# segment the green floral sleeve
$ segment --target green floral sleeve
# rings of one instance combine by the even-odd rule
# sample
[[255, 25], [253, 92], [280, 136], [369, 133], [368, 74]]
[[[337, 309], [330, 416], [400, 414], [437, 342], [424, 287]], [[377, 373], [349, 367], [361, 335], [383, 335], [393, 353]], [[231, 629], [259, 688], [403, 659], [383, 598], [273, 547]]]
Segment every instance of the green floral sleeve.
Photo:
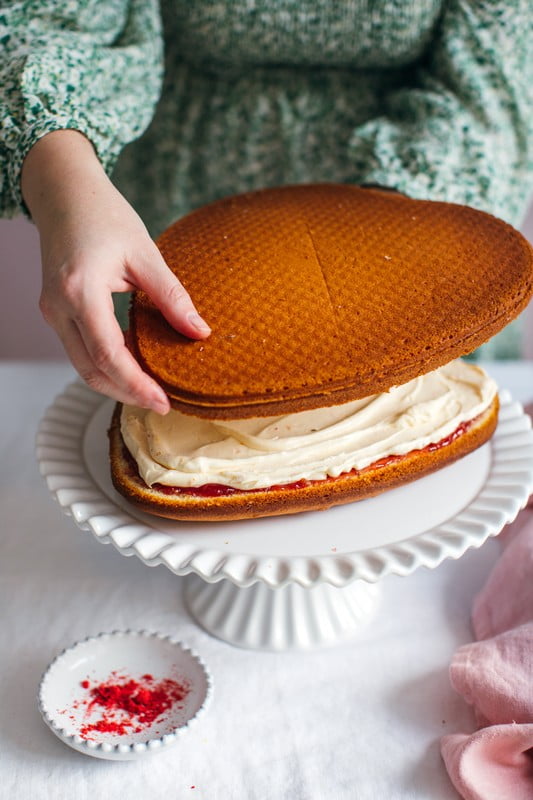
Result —
[[109, 172], [122, 148], [141, 135], [150, 122], [160, 93], [163, 57], [158, 6], [156, 0], [115, 0], [109, 3], [98, 0], [29, 0], [0, 4], [0, 216], [12, 216], [24, 210], [20, 187], [20, 176], [23, 159], [35, 142], [49, 132], [59, 129], [78, 129], [91, 140], [104, 167]]
[[533, 60], [531, 53], [533, 18], [530, 0], [449, 0], [444, 6], [438, 29], [421, 64], [415, 69], [411, 86], [384, 94], [382, 114], [355, 130], [352, 139], [353, 158], [360, 161], [369, 181], [391, 186], [412, 196], [467, 204], [491, 212], [519, 226], [532, 188], [533, 96]]

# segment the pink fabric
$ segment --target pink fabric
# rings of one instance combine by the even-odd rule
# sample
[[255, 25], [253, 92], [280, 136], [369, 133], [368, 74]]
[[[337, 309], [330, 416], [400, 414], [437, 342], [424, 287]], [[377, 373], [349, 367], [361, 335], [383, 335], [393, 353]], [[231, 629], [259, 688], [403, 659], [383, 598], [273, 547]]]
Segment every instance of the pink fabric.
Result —
[[533, 758], [527, 752], [533, 741], [533, 724], [503, 724], [483, 728], [472, 735], [456, 734], [445, 736], [441, 744], [441, 752], [451, 779], [455, 787], [462, 797], [472, 800], [531, 800], [533, 796]]
[[450, 676], [453, 687], [474, 707], [479, 726], [510, 723], [533, 723], [533, 621], [507, 631], [495, 637], [461, 647], [455, 654], [450, 670]]
[[[474, 601], [472, 620], [476, 639], [486, 639], [528, 622], [533, 622], [533, 509], [526, 508], [508, 529], [505, 549], [483, 588]], [[509, 539], [509, 532], [514, 535]]]
[[459, 734], [445, 736], [441, 741], [441, 752], [450, 777], [456, 789], [465, 800], [533, 800], [533, 496], [527, 507], [502, 534], [504, 551], [474, 603], [472, 618], [474, 632], [478, 641], [459, 648], [455, 654], [450, 669], [450, 678], [453, 686], [473, 707], [480, 730], [471, 735]]

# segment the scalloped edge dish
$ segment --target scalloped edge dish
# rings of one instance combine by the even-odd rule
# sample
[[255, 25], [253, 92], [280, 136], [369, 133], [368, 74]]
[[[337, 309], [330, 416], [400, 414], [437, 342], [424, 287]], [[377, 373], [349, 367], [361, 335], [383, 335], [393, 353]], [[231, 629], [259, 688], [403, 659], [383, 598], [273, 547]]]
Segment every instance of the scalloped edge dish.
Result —
[[[107, 760], [134, 760], [151, 753], [160, 752], [177, 742], [201, 716], [210, 705], [213, 689], [213, 680], [203, 660], [189, 648], [173, 637], [145, 630], [137, 631], [127, 629], [88, 637], [63, 650], [50, 664], [42, 676], [38, 691], [38, 707], [45, 723], [63, 743], [83, 754]], [[81, 717], [76, 699], [76, 691], [80, 692], [80, 678], [86, 680], [91, 669], [94, 674], [102, 668], [101, 680], [114, 673], [106, 665], [109, 660], [115, 670], [131, 672], [133, 677], [136, 664], [143, 664], [142, 670], [165, 671], [165, 678], [170, 663], [178, 670], [181, 680], [185, 680], [192, 707], [190, 717], [186, 708], [183, 712], [183, 720], [176, 724], [176, 718], [164, 717], [158, 725], [165, 729], [157, 735], [149, 735], [149, 726], [145, 733], [129, 734], [98, 734], [99, 740], [83, 736], [77, 717]], [[68, 710], [71, 715], [66, 725], [64, 715]], [[58, 703], [66, 708], [57, 709]]]
[[[210, 523], [220, 527], [220, 546], [202, 546], [201, 539], [193, 534], [189, 537], [174, 537], [158, 518], [130, 511], [122, 505], [122, 498], [104, 490], [93, 478], [84, 457], [84, 437], [92, 419], [107, 400], [78, 381], [68, 386], [49, 408], [41, 421], [37, 437], [37, 455], [41, 471], [51, 492], [66, 514], [72, 515], [79, 528], [91, 531], [98, 541], [111, 544], [125, 556], [135, 555], [150, 567], [161, 563], [177, 575], [196, 574], [210, 583], [227, 578], [242, 589], [260, 580], [272, 589], [294, 582], [306, 588], [324, 581], [340, 588], [357, 579], [373, 582], [390, 573], [406, 576], [422, 565], [433, 569], [446, 558], [459, 558], [468, 548], [481, 546], [490, 536], [496, 536], [524, 507], [533, 488], [533, 434], [530, 420], [519, 403], [513, 401], [508, 393], [500, 392], [500, 412], [498, 426], [491, 440], [483, 447], [490, 447], [488, 473], [470, 501], [443, 522], [400, 540], [349, 552], [303, 555], [253, 555], [238, 549], [238, 535], [231, 549], [225, 549], [228, 523]], [[262, 520], [246, 520], [245, 524], [252, 525]]]

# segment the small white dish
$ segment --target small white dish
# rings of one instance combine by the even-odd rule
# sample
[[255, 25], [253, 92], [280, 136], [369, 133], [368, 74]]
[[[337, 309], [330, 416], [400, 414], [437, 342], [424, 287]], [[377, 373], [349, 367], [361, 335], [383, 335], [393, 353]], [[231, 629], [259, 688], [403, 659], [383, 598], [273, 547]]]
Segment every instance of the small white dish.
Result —
[[[126, 630], [100, 634], [77, 643], [65, 650], [51, 663], [41, 679], [38, 696], [40, 711], [46, 724], [65, 744], [86, 755], [111, 760], [131, 760], [162, 750], [175, 743], [206, 709], [211, 699], [213, 685], [211, 676], [202, 660], [188, 648], [173, 638], [156, 633]], [[125, 694], [120, 687], [132, 679], [139, 687], [132, 694], [145, 700], [132, 710], [126, 708], [106, 707], [97, 687], [114, 685], [114, 692]], [[154, 715], [161, 706], [150, 702], [151, 698], [162, 698], [168, 699], [169, 706], [154, 719]], [[150, 694], [138, 695], [143, 689]]]

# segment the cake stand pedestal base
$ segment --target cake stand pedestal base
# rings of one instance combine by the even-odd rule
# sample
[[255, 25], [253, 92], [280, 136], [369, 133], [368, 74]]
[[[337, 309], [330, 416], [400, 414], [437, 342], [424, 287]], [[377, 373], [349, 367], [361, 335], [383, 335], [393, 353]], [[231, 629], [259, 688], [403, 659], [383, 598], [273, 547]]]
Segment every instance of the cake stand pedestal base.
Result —
[[195, 620], [209, 633], [233, 645], [251, 649], [278, 651], [305, 649], [336, 644], [352, 637], [371, 619], [376, 609], [379, 591], [377, 585], [357, 579], [347, 586], [340, 589], [324, 582], [307, 589], [293, 583], [274, 589], [259, 581], [246, 588], [240, 588], [228, 580], [209, 583], [195, 575], [186, 576], [184, 589], [187, 608]]

